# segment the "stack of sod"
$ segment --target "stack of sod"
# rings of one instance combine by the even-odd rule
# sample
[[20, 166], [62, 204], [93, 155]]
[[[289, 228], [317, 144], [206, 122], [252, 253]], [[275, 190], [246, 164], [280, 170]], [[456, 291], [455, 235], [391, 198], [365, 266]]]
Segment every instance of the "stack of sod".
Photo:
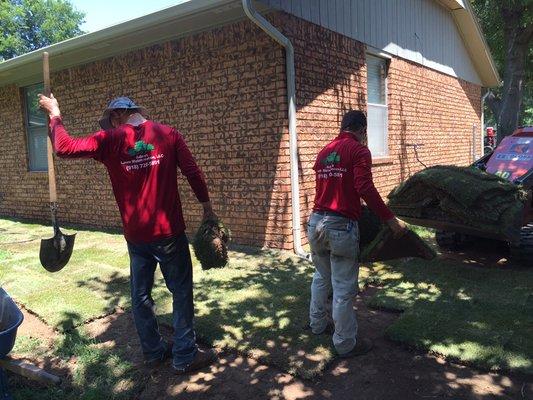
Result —
[[389, 195], [389, 207], [399, 216], [434, 220], [469, 226], [496, 235], [502, 235], [512, 240], [519, 236], [523, 209], [528, 193], [520, 187], [501, 178], [484, 172], [472, 167], [436, 166], [420, 171], [392, 191]]
[[199, 261], [203, 270], [207, 270], [213, 268], [222, 268], [228, 263], [228, 256], [227, 243], [230, 238], [230, 232], [220, 220], [205, 220], [200, 226], [193, 240], [193, 247], [196, 257]]

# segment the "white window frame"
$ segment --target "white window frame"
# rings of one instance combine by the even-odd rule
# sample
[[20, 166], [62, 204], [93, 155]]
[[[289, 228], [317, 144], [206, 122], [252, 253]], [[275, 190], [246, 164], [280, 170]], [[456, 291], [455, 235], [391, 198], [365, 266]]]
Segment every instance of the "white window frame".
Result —
[[[30, 112], [27, 100], [27, 93], [29, 89], [41, 84], [43, 83], [37, 83], [25, 86], [21, 88], [21, 94], [23, 99], [24, 123], [26, 136], [27, 158], [28, 172], [48, 172], [48, 167], [46, 162], [42, 161], [41, 165], [35, 165], [35, 153], [37, 150], [33, 145], [34, 136], [40, 134], [42, 137], [43, 133], [47, 139], [47, 134], [46, 117], [44, 120], [46, 125], [42, 126], [30, 127]], [[47, 149], [44, 145], [44, 154], [40, 154], [41, 159], [47, 160]]]
[[[389, 156], [389, 140], [388, 123], [389, 117], [388, 90], [388, 70], [391, 57], [385, 56], [381, 53], [367, 52], [365, 61], [368, 73], [368, 58], [378, 59], [384, 63], [385, 72], [384, 85], [384, 104], [374, 103], [367, 101], [367, 117], [369, 123], [367, 127], [367, 133], [369, 138], [373, 135], [383, 135], [383, 151], [379, 151], [373, 148], [369, 145], [373, 158], [384, 158]], [[370, 119], [369, 117], [373, 109], [379, 109], [386, 112], [385, 113], [383, 124], [384, 128], [384, 132], [376, 132], [374, 128], [370, 125]], [[367, 76], [367, 99], [368, 101], [368, 74]]]

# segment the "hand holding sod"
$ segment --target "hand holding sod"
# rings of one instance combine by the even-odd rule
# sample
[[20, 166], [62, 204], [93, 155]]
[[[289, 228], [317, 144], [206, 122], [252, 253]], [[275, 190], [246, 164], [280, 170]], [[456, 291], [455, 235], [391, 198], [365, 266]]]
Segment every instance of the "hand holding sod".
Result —
[[405, 223], [401, 220], [395, 217], [387, 221], [387, 224], [392, 231], [395, 238], [398, 238], [402, 236], [406, 233], [407, 233], [407, 227]]
[[202, 222], [209, 220], [213, 221], [217, 221], [218, 217], [214, 212], [212, 208], [211, 202], [207, 201], [209, 202], [206, 202], [202, 203], [203, 209], [203, 215]]

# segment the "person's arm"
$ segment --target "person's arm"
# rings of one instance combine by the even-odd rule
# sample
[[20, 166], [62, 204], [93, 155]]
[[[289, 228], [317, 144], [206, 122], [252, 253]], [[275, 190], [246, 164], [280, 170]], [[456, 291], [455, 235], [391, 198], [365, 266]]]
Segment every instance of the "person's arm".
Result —
[[175, 135], [177, 160], [178, 166], [183, 175], [187, 178], [188, 182], [196, 197], [203, 207], [203, 220], [212, 219], [217, 219], [217, 217], [213, 210], [204, 176], [202, 172], [196, 163], [193, 156], [180, 133], [174, 130]]
[[377, 214], [379, 218], [389, 226], [393, 232], [395, 236], [400, 236], [406, 229], [405, 223], [397, 218], [387, 206], [374, 185], [371, 170], [372, 163], [370, 151], [364, 147], [358, 154], [354, 155], [354, 181], [355, 187], [361, 197], [373, 212]]
[[82, 158], [99, 157], [106, 137], [105, 131], [100, 131], [94, 134], [85, 137], [77, 138], [71, 137], [64, 126], [62, 122], [59, 106], [57, 101], [51, 93], [50, 98], [39, 94], [39, 101], [40, 107], [50, 116], [50, 126], [49, 135], [55, 152], [59, 157], [68, 158]]

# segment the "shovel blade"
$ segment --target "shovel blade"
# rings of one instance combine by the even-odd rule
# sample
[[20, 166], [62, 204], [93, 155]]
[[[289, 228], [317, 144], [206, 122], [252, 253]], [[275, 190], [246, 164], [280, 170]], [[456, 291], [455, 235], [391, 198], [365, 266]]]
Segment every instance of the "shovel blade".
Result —
[[40, 262], [45, 269], [50, 272], [56, 272], [62, 269], [68, 262], [72, 254], [76, 234], [70, 235], [65, 235], [59, 230], [51, 239], [42, 239], [40, 249]]

